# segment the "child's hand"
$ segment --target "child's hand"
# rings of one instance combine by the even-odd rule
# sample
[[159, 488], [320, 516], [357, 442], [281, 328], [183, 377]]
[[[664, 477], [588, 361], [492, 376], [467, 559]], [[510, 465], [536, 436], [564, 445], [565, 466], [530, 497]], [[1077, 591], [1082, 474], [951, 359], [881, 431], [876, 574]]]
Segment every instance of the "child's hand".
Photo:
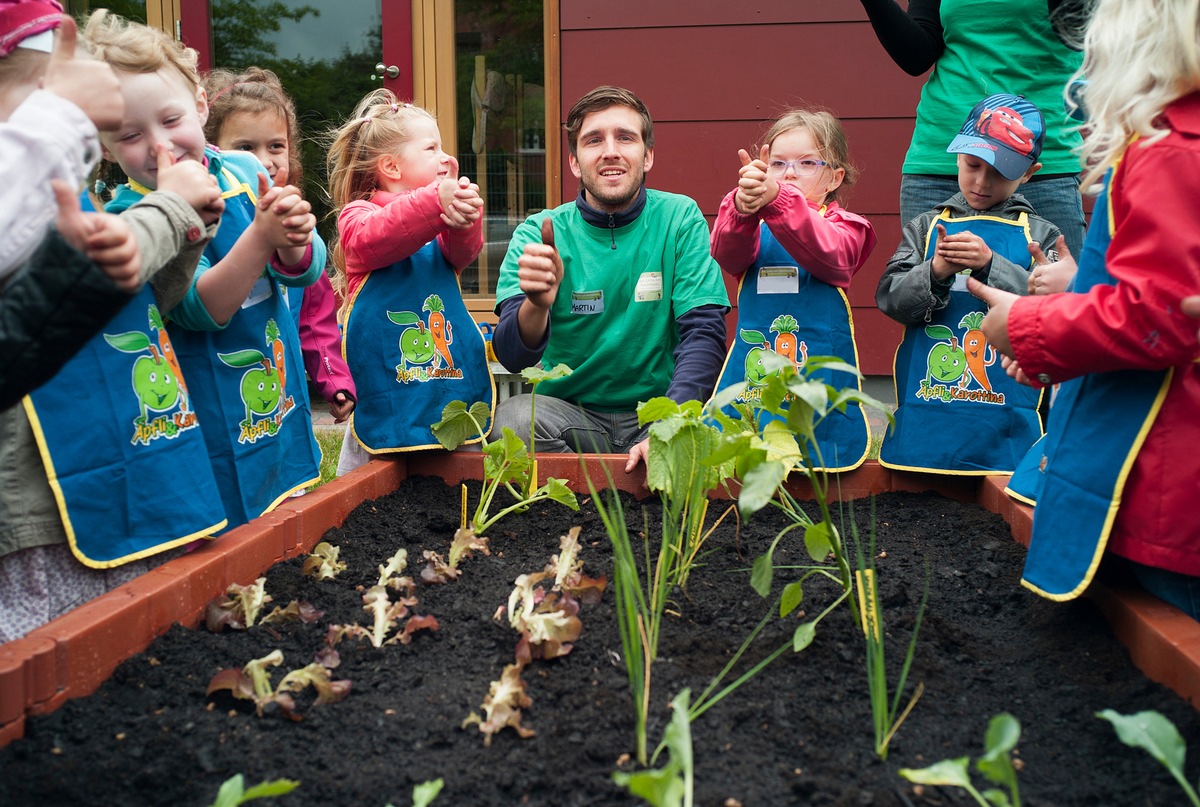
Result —
[[158, 167], [157, 172], [157, 189], [177, 193], [196, 211], [206, 226], [210, 225], [218, 221], [224, 209], [224, 201], [215, 177], [211, 175], [205, 166], [194, 160], [176, 161], [165, 144], [157, 143], [156, 147]]
[[119, 81], [112, 67], [102, 62], [76, 58], [77, 27], [73, 18], [62, 15], [58, 39], [41, 82], [43, 88], [75, 104], [92, 120], [98, 130], [108, 131], [117, 129], [121, 124], [125, 107]]
[[335, 424], [345, 422], [354, 410], [356, 401], [343, 391], [338, 391], [335, 396], [334, 400], [330, 402], [330, 412], [334, 419]]
[[1065, 291], [1073, 278], [1077, 269], [1077, 265], [1066, 244], [1065, 237], [1060, 235], [1050, 258], [1046, 256], [1038, 244], [1032, 243], [1028, 244], [1029, 251], [1037, 264], [1030, 274], [1028, 284], [1028, 293], [1045, 295]]
[[769, 145], [761, 146], [759, 159], [751, 160], [749, 153], [743, 149], [739, 150], [738, 154], [741, 165], [739, 172], [739, 180], [734, 202], [736, 211], [744, 215], [752, 215], [775, 199], [779, 192], [779, 185], [768, 173]]
[[[943, 281], [955, 274], [962, 271], [966, 267], [949, 262], [943, 255], [940, 249], [936, 249], [933, 257], [931, 261], [931, 271], [934, 278]], [[938, 246], [947, 236], [945, 228], [940, 222], [936, 227], [938, 235]]]
[[967, 283], [968, 291], [977, 298], [988, 304], [988, 311], [982, 323], [981, 328], [987, 340], [997, 351], [1011, 359], [1015, 358], [1007, 327], [1009, 314], [1013, 304], [1020, 297], [1016, 294], [991, 287], [973, 278], [968, 278]]
[[[261, 172], [258, 176], [259, 196], [255, 219], [251, 226], [275, 251], [295, 247], [303, 247], [311, 242], [316, 220], [311, 211], [311, 205], [303, 199], [298, 188], [290, 185], [277, 185], [270, 187], [267, 175]], [[281, 169], [280, 173], [286, 180], [286, 169]], [[296, 263], [285, 259], [285, 263]]]
[[[478, 186], [464, 176], [454, 180], [447, 178], [439, 185], [439, 198], [443, 205], [442, 220], [453, 229], [468, 229], [481, 217], [484, 202], [480, 195]], [[443, 192], [443, 188], [448, 188], [450, 201], [447, 206]]]
[[65, 240], [99, 266], [118, 288], [131, 294], [137, 292], [142, 285], [140, 277], [141, 263], [140, 249], [129, 226], [118, 216], [105, 213], [82, 213], [79, 196], [65, 181], [55, 179], [51, 181], [59, 210], [56, 227]]
[[945, 228], [939, 225], [939, 236], [935, 252], [947, 262], [971, 269], [982, 269], [990, 265], [992, 257], [992, 252], [983, 239], [972, 233], [965, 231], [949, 235], [945, 234]]

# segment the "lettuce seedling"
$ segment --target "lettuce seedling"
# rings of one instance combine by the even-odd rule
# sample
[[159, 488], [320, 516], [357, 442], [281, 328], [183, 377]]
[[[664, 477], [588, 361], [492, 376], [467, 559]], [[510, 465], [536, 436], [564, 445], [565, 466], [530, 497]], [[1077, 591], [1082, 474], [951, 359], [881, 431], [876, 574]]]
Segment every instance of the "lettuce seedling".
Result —
[[[366, 591], [363, 596], [364, 610], [372, 615], [372, 627], [368, 628], [358, 625], [332, 625], [326, 636], [326, 646], [330, 648], [344, 637], [367, 638], [375, 648], [380, 648], [385, 644], [410, 644], [412, 633], [421, 629], [438, 630], [439, 626], [435, 617], [429, 615], [409, 617], [401, 630], [395, 631], [398, 621], [409, 616], [409, 608], [418, 604], [415, 597], [402, 597], [394, 602], [389, 597], [386, 584], [377, 584]], [[392, 581], [402, 578], [387, 578]]]
[[427, 585], [441, 585], [461, 576], [461, 571], [447, 563], [438, 553], [432, 550], [424, 550], [422, 554], [427, 563], [420, 573], [420, 580]]
[[478, 551], [485, 555], [491, 556], [487, 537], [476, 536], [473, 530], [459, 527], [455, 533], [448, 556], [448, 566], [456, 571], [460, 562], [470, 557], [474, 551]]
[[1184, 774], [1186, 750], [1186, 744], [1175, 725], [1166, 717], [1155, 711], [1145, 711], [1130, 715], [1121, 715], [1110, 708], [1096, 713], [1096, 717], [1103, 719], [1111, 723], [1120, 741], [1130, 747], [1143, 749], [1164, 766], [1181, 787], [1194, 807], [1200, 807], [1200, 795], [1187, 781]]
[[1008, 793], [998, 789], [988, 789], [981, 793], [973, 786], [968, 768], [970, 760], [967, 756], [944, 760], [922, 769], [901, 768], [898, 774], [912, 783], [930, 786], [947, 786], [960, 787], [967, 791], [980, 807], [1020, 807], [1019, 789], [1017, 785], [1015, 768], [1009, 755], [1016, 745], [1020, 737], [1020, 725], [1016, 718], [1005, 712], [990, 719], [985, 736], [985, 754], [976, 760], [976, 768], [991, 782], [1008, 788]]
[[554, 578], [553, 589], [561, 591], [578, 601], [582, 605], [593, 605], [599, 602], [607, 585], [607, 580], [603, 575], [599, 578], [589, 578], [582, 573], [583, 563], [578, 557], [580, 552], [579, 537], [582, 528], [577, 526], [569, 529], [568, 534], [560, 536], [560, 553], [551, 556], [550, 562], [545, 568], [545, 572]]
[[518, 662], [525, 663], [534, 658], [550, 659], [568, 654], [581, 633], [582, 623], [578, 617], [579, 603], [572, 598], [553, 591], [547, 594], [538, 584], [550, 577], [547, 573], [518, 576], [508, 601], [509, 623], [521, 636], [516, 650]]
[[213, 599], [207, 606], [205, 618], [206, 626], [211, 632], [220, 632], [226, 626], [236, 629], [245, 629], [254, 625], [260, 611], [265, 604], [272, 602], [272, 597], [265, 592], [266, 577], [260, 577], [254, 583], [244, 586], [232, 583], [227, 589], [226, 594]]
[[[440, 777], [439, 779], [427, 781], [414, 786], [412, 796], [412, 807], [428, 807], [434, 800], [444, 787], [444, 781]], [[386, 807], [395, 807], [389, 803]]]
[[347, 564], [339, 559], [340, 548], [326, 542], [320, 542], [314, 548], [313, 552], [305, 559], [302, 569], [303, 574], [316, 580], [332, 579], [347, 568]]
[[324, 612], [317, 609], [306, 601], [291, 600], [286, 607], [276, 607], [268, 614], [259, 620], [259, 624], [269, 624], [298, 621], [306, 624], [310, 624], [319, 620], [324, 616]]
[[401, 548], [393, 556], [389, 558], [386, 564], [378, 566], [379, 576], [377, 585], [400, 590], [407, 586], [411, 588], [413, 584], [411, 578], [400, 576], [407, 567], [407, 549]]
[[469, 725], [478, 724], [481, 732], [485, 734], [485, 746], [490, 747], [493, 735], [506, 727], [512, 728], [523, 739], [535, 736], [535, 731], [521, 725], [522, 709], [528, 708], [532, 703], [526, 692], [525, 683], [520, 674], [524, 666], [519, 663], [506, 665], [499, 680], [491, 682], [489, 692], [481, 706], [487, 717], [483, 719], [473, 711], [460, 726], [465, 729]]
[[216, 799], [210, 807], [234, 807], [256, 799], [267, 798], [285, 795], [299, 787], [300, 781], [284, 779], [265, 781], [248, 789], [245, 788], [243, 775], [239, 773], [224, 782], [219, 789]]
[[210, 680], [206, 694], [211, 696], [214, 692], [227, 690], [236, 698], [253, 700], [257, 714], [261, 717], [267, 705], [274, 703], [287, 718], [296, 721], [300, 720], [292, 694], [312, 685], [317, 691], [316, 705], [338, 702], [349, 694], [351, 687], [350, 680], [331, 680], [328, 670], [320, 664], [312, 663], [303, 668], [287, 673], [277, 686], [271, 684], [269, 668], [280, 666], [283, 661], [283, 653], [278, 649], [263, 658], [251, 660], [242, 669], [230, 668], [221, 670]]

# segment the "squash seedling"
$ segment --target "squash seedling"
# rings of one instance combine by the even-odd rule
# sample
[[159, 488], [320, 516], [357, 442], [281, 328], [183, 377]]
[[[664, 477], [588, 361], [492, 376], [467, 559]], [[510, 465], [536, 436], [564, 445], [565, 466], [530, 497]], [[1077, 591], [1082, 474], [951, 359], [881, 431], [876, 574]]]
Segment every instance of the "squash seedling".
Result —
[[1182, 788], [1193, 807], [1200, 807], [1200, 796], [1185, 778], [1184, 771], [1186, 744], [1175, 725], [1163, 715], [1155, 711], [1145, 711], [1123, 716], [1110, 708], [1096, 713], [1096, 716], [1111, 723], [1120, 741], [1130, 747], [1143, 749], [1164, 766]]
[[[575, 494], [567, 487], [564, 480], [549, 477], [544, 485], [538, 486], [535, 462], [531, 451], [511, 429], [503, 428], [499, 439], [488, 441], [482, 430], [490, 411], [486, 404], [477, 401], [468, 408], [464, 402], [452, 401], [444, 407], [441, 421], [432, 425], [431, 430], [442, 446], [453, 451], [469, 438], [478, 435], [483, 439], [484, 477], [480, 500], [471, 521], [470, 528], [476, 536], [483, 536], [491, 526], [509, 513], [524, 512], [533, 503], [546, 499], [554, 500], [577, 511], [579, 507]], [[494, 514], [489, 513], [495, 497], [502, 486], [514, 497], [514, 503]], [[553, 376], [554, 370], [531, 382], [536, 384]]]
[[287, 673], [276, 687], [271, 684], [269, 668], [279, 666], [283, 661], [283, 652], [277, 649], [263, 658], [251, 660], [243, 667], [222, 669], [210, 680], [206, 692], [210, 697], [214, 692], [227, 691], [236, 698], [252, 700], [255, 704], [257, 714], [261, 717], [268, 705], [275, 704], [284, 715], [295, 722], [303, 717], [296, 711], [296, 705], [292, 693], [298, 692], [311, 685], [317, 690], [316, 705], [339, 702], [349, 694], [351, 687], [350, 680], [331, 680], [328, 669], [318, 663], [312, 663], [303, 668]]
[[980, 807], [1020, 807], [1021, 802], [1016, 777], [1016, 769], [1010, 756], [1020, 737], [1020, 725], [1016, 718], [1005, 712], [991, 718], [985, 736], [985, 753], [975, 761], [975, 768], [992, 783], [1007, 788], [1007, 792], [994, 788], [980, 792], [973, 785], [969, 771], [970, 758], [966, 756], [941, 761], [922, 769], [901, 768], [898, 774], [907, 780], [919, 785], [959, 787], [967, 791]]
[[265, 781], [249, 788], [245, 788], [244, 777], [240, 772], [224, 782], [219, 789], [216, 799], [210, 807], [236, 807], [252, 800], [286, 795], [299, 787], [300, 781], [284, 779]]

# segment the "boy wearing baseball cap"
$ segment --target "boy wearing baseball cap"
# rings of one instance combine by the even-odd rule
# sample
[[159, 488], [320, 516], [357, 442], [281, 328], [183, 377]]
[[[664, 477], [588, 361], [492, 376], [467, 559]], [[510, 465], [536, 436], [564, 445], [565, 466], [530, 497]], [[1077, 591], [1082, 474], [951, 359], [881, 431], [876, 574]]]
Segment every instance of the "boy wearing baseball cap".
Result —
[[[1018, 190], [1036, 174], [1046, 125], [1038, 108], [1022, 96], [996, 93], [976, 103], [946, 150], [957, 155], [959, 193], [904, 225], [901, 243], [888, 263], [876, 291], [876, 303], [884, 313], [906, 326], [895, 364], [897, 395], [896, 427], [884, 440], [880, 460], [886, 467], [967, 474], [1010, 473], [1041, 432], [1036, 393], [1008, 379], [991, 348], [982, 342], [976, 321], [987, 309], [966, 291], [966, 276], [1017, 294], [1027, 293], [1035, 246], [1055, 261], [1060, 230], [1035, 212]], [[930, 433], [942, 434], [941, 441], [929, 441]]]

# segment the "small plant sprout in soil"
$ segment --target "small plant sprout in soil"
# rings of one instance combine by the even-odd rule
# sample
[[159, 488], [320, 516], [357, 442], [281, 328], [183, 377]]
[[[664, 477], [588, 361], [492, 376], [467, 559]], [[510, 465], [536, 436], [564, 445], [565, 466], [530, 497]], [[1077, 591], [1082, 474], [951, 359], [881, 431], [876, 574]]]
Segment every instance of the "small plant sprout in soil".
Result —
[[[420, 783], [414, 786], [412, 794], [412, 807], [428, 807], [436, 798], [444, 787], [444, 780], [440, 778], [435, 780]], [[386, 807], [394, 807], [390, 803]]]
[[672, 701], [673, 717], [664, 730], [664, 739], [659, 751], [665, 747], [668, 753], [668, 761], [662, 768], [639, 771], [630, 773], [618, 771], [612, 775], [615, 782], [653, 807], [694, 807], [694, 764], [690, 725], [689, 706], [690, 691], [684, 688]]
[[244, 630], [256, 624], [268, 624], [296, 620], [309, 623], [319, 620], [324, 614], [306, 602], [291, 601], [286, 607], [276, 607], [260, 620], [259, 614], [264, 606], [272, 602], [272, 597], [265, 592], [266, 578], [260, 577], [253, 583], [246, 586], [231, 584], [224, 595], [215, 598], [206, 606], [205, 621], [206, 627], [213, 632], [220, 632], [226, 626], [236, 630]]
[[535, 731], [521, 724], [522, 710], [531, 706], [532, 702], [526, 691], [526, 685], [521, 675], [524, 664], [514, 663], [504, 666], [500, 679], [490, 683], [489, 692], [481, 706], [487, 718], [482, 718], [473, 711], [461, 724], [462, 729], [477, 723], [484, 736], [484, 745], [490, 747], [493, 736], [505, 727], [512, 728], [521, 738], [526, 739], [535, 736]]
[[[326, 636], [327, 653], [336, 658], [330, 651], [344, 637], [368, 639], [374, 647], [379, 648], [386, 644], [407, 644], [411, 642], [413, 633], [421, 629], [438, 630], [437, 619], [431, 615], [409, 615], [409, 609], [416, 606], [419, 602], [415, 594], [415, 583], [411, 577], [401, 576], [407, 565], [407, 549], [401, 548], [385, 564], [378, 567], [379, 574], [377, 582], [363, 593], [363, 609], [373, 616], [370, 628], [355, 624], [331, 625]], [[393, 602], [388, 592], [389, 587], [402, 595]], [[398, 622], [406, 618], [403, 628], [397, 630]]]
[[901, 768], [899, 772], [900, 776], [918, 785], [959, 787], [967, 791], [980, 807], [1020, 807], [1021, 803], [1016, 776], [1017, 765], [1010, 756], [1020, 739], [1021, 727], [1016, 718], [1009, 714], [1003, 713], [993, 717], [989, 722], [985, 737], [985, 752], [975, 762], [976, 769], [992, 783], [1004, 787], [1007, 791], [994, 788], [980, 792], [973, 785], [969, 771], [970, 760], [967, 756], [944, 760], [922, 769]]
[[287, 673], [276, 687], [271, 684], [269, 668], [280, 666], [283, 661], [283, 652], [276, 650], [262, 658], [252, 660], [240, 669], [222, 669], [209, 682], [206, 693], [209, 697], [218, 692], [227, 691], [236, 698], [254, 701], [257, 714], [261, 717], [269, 706], [275, 705], [282, 714], [292, 720], [301, 720], [293, 695], [311, 685], [317, 692], [315, 705], [338, 702], [350, 694], [351, 682], [347, 680], [331, 680], [328, 669], [321, 664], [314, 662], [303, 668]]
[[247, 789], [244, 782], [244, 776], [239, 773], [224, 782], [219, 789], [216, 799], [210, 807], [235, 807], [254, 800], [285, 795], [299, 787], [300, 781], [285, 779], [266, 781]]
[[1175, 725], [1163, 715], [1154, 711], [1145, 711], [1130, 715], [1122, 715], [1111, 709], [1106, 709], [1097, 713], [1096, 716], [1111, 723], [1121, 742], [1130, 747], [1143, 749], [1164, 766], [1182, 789], [1193, 807], [1200, 807], [1200, 796], [1185, 778], [1184, 771], [1186, 744]]
[[315, 546], [312, 553], [306, 557], [302, 569], [304, 575], [318, 581], [333, 579], [341, 572], [346, 569], [346, 563], [339, 560], [340, 548], [329, 543], [322, 541]]
[[[474, 531], [467, 527], [459, 527], [454, 534], [447, 558], [443, 559], [437, 552], [430, 550], [423, 550], [423, 556], [428, 562], [421, 572], [420, 577], [422, 582], [428, 585], [443, 584], [460, 576], [462, 571], [458, 568], [462, 560], [469, 558], [477, 551], [490, 556], [488, 538], [476, 535]], [[464, 511], [465, 509], [465, 485], [463, 491]]]

